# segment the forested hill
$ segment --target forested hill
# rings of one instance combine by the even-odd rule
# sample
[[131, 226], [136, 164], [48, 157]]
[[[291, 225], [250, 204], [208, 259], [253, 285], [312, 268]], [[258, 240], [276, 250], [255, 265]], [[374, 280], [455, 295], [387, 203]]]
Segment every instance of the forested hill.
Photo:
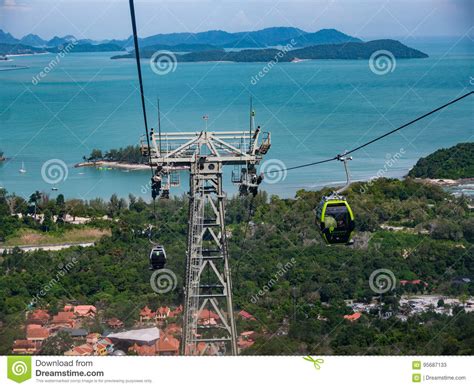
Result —
[[451, 179], [474, 178], [474, 142], [468, 143], [460, 143], [450, 148], [438, 150], [424, 158], [419, 159], [415, 165], [410, 171], [408, 175], [411, 177], [439, 179]]
[[[368, 59], [375, 51], [385, 50], [390, 52], [394, 57], [399, 59], [426, 58], [428, 55], [418, 50], [409, 47], [396, 40], [385, 39], [366, 42], [350, 42], [342, 44], [323, 44], [310, 46], [288, 51], [281, 50], [273, 48], [257, 49], [250, 49], [238, 51], [226, 51], [222, 49], [193, 52], [176, 56], [176, 61], [181, 62], [208, 62], [219, 61], [242, 62], [268, 62], [272, 61], [283, 62], [289, 62], [295, 59]], [[141, 58], [151, 58], [157, 51], [146, 47], [140, 51]], [[134, 52], [124, 55], [118, 55], [111, 58], [113, 59], [134, 58]]]
[[[400, 296], [406, 293], [461, 296], [474, 294], [472, 255], [474, 247], [474, 218], [465, 197], [456, 198], [437, 187], [412, 180], [383, 179], [354, 183], [347, 194], [356, 218], [356, 243], [352, 246], [325, 246], [314, 222], [314, 209], [329, 189], [314, 192], [299, 191], [294, 199], [269, 198], [262, 192], [254, 198], [232, 197], [227, 201], [226, 213], [235, 310], [244, 309], [256, 317], [256, 321], [237, 321], [238, 333], [254, 329], [257, 337], [255, 345], [245, 352], [255, 354], [346, 354], [357, 355], [474, 354], [474, 312], [464, 312], [463, 306], [454, 308], [452, 316], [432, 311], [411, 315], [398, 304]], [[24, 335], [25, 308], [57, 271], [74, 258], [78, 261], [34, 306], [56, 311], [72, 301], [100, 306], [101, 319], [91, 322], [90, 332], [104, 332], [104, 319], [119, 317], [129, 329], [138, 318], [138, 309], [146, 305], [153, 309], [165, 305], [177, 306], [183, 303], [183, 282], [188, 210], [187, 196], [157, 201], [155, 214], [151, 205], [138, 198], [83, 201], [71, 199], [54, 200], [36, 194], [27, 201], [0, 189], [0, 237], [7, 245], [22, 233], [59, 236], [92, 227], [110, 227], [112, 236], [105, 236], [92, 247], [51, 251], [23, 252], [18, 249], [0, 256], [0, 354], [10, 353], [13, 340]], [[165, 246], [168, 257], [167, 267], [177, 275], [178, 285], [175, 291], [158, 295], [151, 290], [148, 257], [151, 246], [146, 230], [151, 223], [156, 225], [156, 238]], [[371, 289], [369, 277], [377, 269], [389, 269], [396, 278], [395, 288], [383, 295], [382, 312], [376, 304], [356, 322], [348, 322], [343, 316], [354, 311], [343, 302], [348, 299], [368, 303], [380, 297]], [[63, 222], [54, 222], [52, 217], [67, 213], [80, 217], [93, 217], [88, 225], [77, 226]], [[42, 224], [31, 216], [35, 211], [45, 215], [46, 222]], [[422, 282], [404, 285], [401, 280]]]

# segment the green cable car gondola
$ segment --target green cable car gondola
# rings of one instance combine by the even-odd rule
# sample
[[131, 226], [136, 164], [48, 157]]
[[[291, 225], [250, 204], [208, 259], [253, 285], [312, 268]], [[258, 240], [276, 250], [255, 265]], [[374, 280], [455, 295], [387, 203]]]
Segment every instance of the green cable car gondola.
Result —
[[344, 162], [345, 172], [346, 172], [347, 182], [345, 186], [328, 196], [323, 197], [316, 210], [316, 223], [319, 227], [323, 238], [328, 244], [350, 244], [355, 225], [353, 212], [346, 198], [339, 194], [350, 186], [350, 181], [349, 172], [347, 166], [347, 161], [353, 158], [340, 156], [338, 159]]
[[354, 221], [354, 215], [346, 199], [337, 195], [331, 195], [330, 197], [323, 197], [316, 211], [317, 222], [320, 228], [324, 240], [329, 244], [337, 244], [341, 243], [346, 244], [350, 243], [355, 224]]

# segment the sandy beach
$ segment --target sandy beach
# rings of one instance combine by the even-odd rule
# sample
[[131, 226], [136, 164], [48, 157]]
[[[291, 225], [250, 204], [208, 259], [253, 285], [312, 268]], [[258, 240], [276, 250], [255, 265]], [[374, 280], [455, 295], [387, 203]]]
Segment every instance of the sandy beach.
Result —
[[86, 167], [100, 167], [117, 169], [130, 170], [143, 170], [151, 168], [147, 164], [137, 164], [121, 162], [111, 161], [98, 161], [96, 162], [84, 162], [78, 163], [74, 165], [75, 168]]

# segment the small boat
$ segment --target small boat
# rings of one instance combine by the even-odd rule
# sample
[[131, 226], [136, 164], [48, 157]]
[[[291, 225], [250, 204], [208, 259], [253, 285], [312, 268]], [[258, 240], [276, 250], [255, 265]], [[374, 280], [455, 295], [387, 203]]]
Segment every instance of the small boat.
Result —
[[25, 168], [24, 162], [22, 162], [22, 166], [19, 170], [20, 173], [23, 174], [27, 172]]
[[51, 190], [53, 191], [57, 191], [60, 190], [56, 187], [52, 187]]

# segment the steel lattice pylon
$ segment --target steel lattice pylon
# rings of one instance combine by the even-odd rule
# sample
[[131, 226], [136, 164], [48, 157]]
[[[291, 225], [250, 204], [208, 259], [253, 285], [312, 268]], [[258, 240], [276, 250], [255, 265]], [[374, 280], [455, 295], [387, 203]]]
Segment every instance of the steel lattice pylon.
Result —
[[248, 131], [216, 132], [205, 131], [199, 132], [150, 134], [150, 149], [146, 141], [142, 141], [142, 153], [150, 157], [151, 165], [157, 169], [152, 181], [152, 190], [155, 196], [162, 190], [162, 197], [169, 195], [169, 187], [180, 180], [175, 178], [179, 170], [188, 170], [190, 174], [189, 207], [189, 217], [185, 282], [185, 299], [181, 351], [182, 355], [224, 354], [237, 355], [237, 337], [232, 300], [232, 289], [225, 223], [225, 194], [222, 187], [223, 165], [240, 166], [240, 176], [237, 180], [233, 178], [233, 182], [241, 184], [241, 192], [255, 192], [262, 178], [257, 176], [256, 167], [270, 147], [270, 134], [263, 133], [263, 140], [259, 143], [260, 128]]

